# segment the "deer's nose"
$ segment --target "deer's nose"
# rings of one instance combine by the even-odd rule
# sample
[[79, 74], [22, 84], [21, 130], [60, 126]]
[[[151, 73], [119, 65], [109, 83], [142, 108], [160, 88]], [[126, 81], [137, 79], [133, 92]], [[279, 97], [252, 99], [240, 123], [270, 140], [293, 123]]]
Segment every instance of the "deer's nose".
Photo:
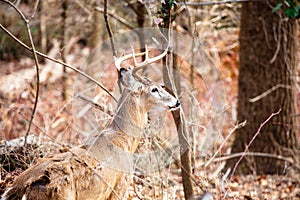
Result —
[[172, 110], [176, 110], [180, 105], [180, 103], [178, 99], [176, 103], [174, 106], [169, 106], [169, 109]]
[[179, 107], [180, 105], [180, 101], [178, 99], [175, 106], [175, 107]]

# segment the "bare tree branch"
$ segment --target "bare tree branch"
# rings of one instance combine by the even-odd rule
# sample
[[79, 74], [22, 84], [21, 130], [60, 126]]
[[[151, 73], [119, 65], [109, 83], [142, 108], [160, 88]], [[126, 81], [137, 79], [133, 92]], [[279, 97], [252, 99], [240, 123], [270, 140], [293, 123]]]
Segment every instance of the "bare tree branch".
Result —
[[274, 91], [280, 88], [292, 89], [292, 87], [288, 85], [280, 84], [278, 84], [274, 86], [268, 90], [257, 96], [249, 99], [249, 102], [253, 103], [256, 102], [261, 99], [265, 97]]
[[[118, 21], [122, 24], [129, 28], [130, 29], [134, 29], [134, 27], [130, 25], [127, 21], [128, 20], [126, 20], [119, 16], [111, 12], [107, 11], [107, 14], [112, 17]], [[94, 10], [104, 13], [104, 8], [102, 8], [98, 6], [94, 8], [96, 9]]]
[[96, 107], [94, 108], [96, 108], [107, 114], [111, 117], [113, 117], [114, 113], [114, 112], [95, 102], [93, 100], [81, 95], [79, 95], [78, 98], [94, 106]]
[[116, 52], [113, 40], [112, 35], [111, 29], [108, 21], [107, 6], [107, 0], [104, 0], [104, 10], [103, 15], [104, 13], [104, 18], [106, 26], [107, 31], [109, 35], [111, 45], [114, 58], [115, 56], [116, 58]]
[[29, 21], [34, 18], [35, 15], [38, 9], [38, 6], [40, 1], [38, 0], [37, 0], [35, 4], [34, 10], [30, 18], [29, 17]]
[[210, 1], [198, 2], [177, 2], [176, 0], [175, 4], [180, 5], [194, 6], [211, 5], [223, 4], [232, 3], [236, 3], [249, 2], [262, 1], [266, 1], [264, 0], [226, 0], [222, 1], [214, 1], [208, 2]]
[[[10, 1], [4, 0], [0, 0], [3, 2], [11, 6], [20, 16], [25, 23], [26, 24], [27, 32], [30, 41], [31, 49], [32, 49], [31, 52], [32, 52], [35, 64], [36, 72], [36, 79], [37, 85], [36, 89], [35, 100], [33, 108], [26, 133], [24, 139], [24, 146], [26, 149], [27, 145], [27, 137], [29, 134], [36, 110], [39, 96], [39, 84], [40, 80], [39, 75], [39, 64], [36, 51], [31, 32], [30, 27], [30, 20], [26, 18], [22, 12], [12, 3]], [[36, 5], [36, 9], [37, 7], [39, 1], [37, 1]], [[34, 11], [34, 13], [32, 14], [32, 18], [33, 17], [36, 11]]]
[[205, 165], [204, 167], [206, 168], [215, 158], [224, 145], [232, 134], [238, 129], [245, 126], [246, 125], [246, 121], [243, 122], [238, 124], [230, 131], [230, 132], [226, 137], [224, 141], [222, 143], [218, 149], [215, 153], [209, 160]]
[[273, 113], [262, 123], [261, 124], [257, 131], [251, 140], [246, 146], [244, 151], [237, 162], [236, 162], [234, 167], [231, 173], [230, 178], [231, 180], [239, 164], [246, 154], [246, 153], [251, 145], [255, 139], [260, 133], [261, 130], [263, 126], [271, 120], [271, 118], [272, 118], [277, 115], [281, 112], [281, 109], [279, 110], [275, 113]]
[[[130, 25], [127, 21], [128, 20], [126, 20], [118, 15], [107, 10], [107, 14], [111, 17], [115, 19], [125, 26], [130, 29], [134, 29], [134, 27]], [[81, 5], [83, 4], [77, 0], [77, 1], [74, 2], [77, 4], [82, 10], [83, 8], [83, 11], [89, 15], [91, 15], [92, 11], [84, 6], [85, 5]], [[104, 8], [100, 7], [101, 6], [96, 6], [94, 9], [99, 12], [104, 13]]]
[[[93, 82], [98, 86], [104, 90], [107, 94], [113, 98], [113, 100], [117, 102], [117, 100], [103, 85], [92, 77], [80, 70], [72, 66], [61, 61], [57, 60], [42, 53], [38, 51], [35, 51], [37, 55], [38, 55], [42, 57], [50, 60], [56, 63], [61, 64], [61, 65], [66, 67], [76, 72]], [[13, 39], [18, 43], [25, 48], [30, 51], [32, 51], [32, 48], [28, 46], [16, 37], [8, 30], [1, 24], [0, 23], [0, 28], [6, 33]], [[1, 1], [6, 1], [4, 0], [0, 0]]]
[[[260, 152], [239, 152], [241, 153], [236, 153], [228, 155], [224, 155], [219, 157], [216, 157], [209, 161], [214, 162], [220, 162], [232, 159], [243, 156], [252, 156], [263, 157], [276, 158], [276, 159], [284, 161], [291, 164], [292, 165], [298, 170], [300, 171], [300, 167], [298, 163], [294, 162], [294, 160], [292, 159], [290, 159], [281, 155], [272, 154], [268, 153]], [[204, 167], [207, 165], [203, 163], [203, 164], [197, 166], [197, 168]]]
[[[182, 109], [172, 111], [172, 115], [176, 126], [179, 143], [181, 147], [180, 153], [181, 171], [182, 182], [184, 193], [185, 199], [191, 199], [194, 194], [194, 189], [192, 177], [191, 156], [191, 148], [187, 136], [188, 136], [186, 127], [186, 123], [184, 115]], [[171, 67], [176, 71], [176, 67], [174, 61], [172, 64], [173, 58], [173, 52], [172, 54], [168, 54], [162, 59], [163, 65], [163, 78], [165, 85], [173, 90], [176, 94], [180, 95], [181, 91], [180, 84], [174, 84], [180, 82], [179, 76], [175, 76], [170, 71], [169, 67]], [[162, 33], [167, 38], [168, 46], [173, 38], [171, 38], [172, 26], [172, 5], [166, 2], [162, 2], [162, 6], [165, 11], [164, 16], [165, 14]]]
[[[67, 58], [67, 50], [65, 47], [67, 46], [68, 34], [67, 20], [68, 16], [68, 0], [63, 0], [62, 5], [61, 3], [62, 11], [61, 15], [62, 21], [62, 31], [63, 33], [61, 47], [62, 45], [62, 55], [61, 57], [63, 62], [67, 63], [66, 56]], [[63, 67], [62, 83], [63, 85], [62, 92], [62, 96], [65, 101], [67, 98], [67, 68], [65, 67]]]

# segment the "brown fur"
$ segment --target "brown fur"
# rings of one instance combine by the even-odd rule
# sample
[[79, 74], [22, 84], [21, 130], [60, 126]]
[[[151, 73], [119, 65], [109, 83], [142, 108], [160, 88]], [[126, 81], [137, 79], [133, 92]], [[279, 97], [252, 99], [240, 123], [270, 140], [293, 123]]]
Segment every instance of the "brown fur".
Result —
[[13, 200], [22, 199], [23, 195], [26, 195], [26, 200], [42, 200], [51, 199], [62, 200], [69, 199], [67, 200], [84, 199], [88, 200], [91, 199], [108, 199], [113, 196], [120, 197], [117, 193], [118, 192], [113, 190], [116, 184], [121, 179], [121, 175], [130, 177], [130, 175], [108, 167], [99, 165], [98, 160], [91, 156], [85, 147], [81, 146], [67, 151], [63, 153], [54, 155], [50, 157], [41, 159], [37, 163], [37, 164], [31, 167], [19, 176], [14, 183], [11, 190], [6, 195], [7, 199]]
[[138, 146], [141, 134], [146, 125], [147, 113], [151, 108], [165, 107], [178, 107], [179, 101], [160, 87], [155, 85], [160, 90], [160, 94], [153, 94], [150, 83], [145, 85], [135, 80], [129, 70], [124, 75], [129, 81], [123, 84], [128, 89], [124, 89], [114, 118], [109, 127], [101, 132], [90, 136], [86, 141], [85, 145], [67, 150], [61, 153], [41, 159], [18, 177], [13, 184], [10, 189], [6, 191], [3, 200], [19, 200], [25, 195], [27, 200], [83, 200], [122, 199], [123, 195], [132, 179], [133, 163], [131, 159], [131, 154], [135, 152]]

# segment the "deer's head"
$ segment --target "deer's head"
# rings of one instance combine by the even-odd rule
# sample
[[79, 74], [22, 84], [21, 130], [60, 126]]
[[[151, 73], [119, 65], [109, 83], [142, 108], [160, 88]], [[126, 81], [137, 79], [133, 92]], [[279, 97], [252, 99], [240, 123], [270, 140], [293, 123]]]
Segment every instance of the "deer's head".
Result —
[[179, 100], [172, 94], [167, 91], [165, 87], [150, 80], [143, 77], [143, 82], [135, 77], [131, 68], [126, 69], [121, 67], [120, 72], [120, 81], [124, 90], [128, 92], [122, 91], [139, 99], [140, 102], [144, 105], [146, 110], [158, 110], [167, 109], [172, 110], [177, 109], [180, 105]]
[[[123, 93], [125, 89], [129, 94], [134, 95], [144, 104], [147, 110], [156, 110], [167, 109], [172, 110], [177, 109], [180, 105], [179, 100], [164, 87], [144, 77], [140, 76], [137, 72], [142, 69], [146, 67], [150, 64], [164, 57], [168, 53], [168, 48], [160, 55], [153, 58], [149, 58], [147, 46], [146, 47], [146, 51], [142, 53], [135, 54], [133, 50], [133, 54], [126, 55], [115, 60], [115, 65], [119, 71], [120, 75], [119, 80], [123, 89]], [[127, 69], [121, 67], [121, 63], [126, 60], [132, 58], [133, 58], [134, 62], [134, 68], [130, 67]], [[142, 63], [137, 63], [136, 56], [141, 56], [145, 54], [145, 59]]]

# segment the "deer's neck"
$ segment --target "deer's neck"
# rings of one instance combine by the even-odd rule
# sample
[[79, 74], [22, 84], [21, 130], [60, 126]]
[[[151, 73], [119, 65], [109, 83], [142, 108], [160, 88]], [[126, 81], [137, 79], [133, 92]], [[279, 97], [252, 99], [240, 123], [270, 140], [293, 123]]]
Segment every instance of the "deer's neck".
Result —
[[147, 121], [147, 111], [145, 108], [142, 98], [133, 95], [129, 92], [124, 91], [120, 99], [116, 113], [112, 122], [110, 126], [114, 131], [119, 131], [124, 133], [130, 137], [140, 138], [140, 136], [146, 125]]
[[95, 133], [89, 137], [85, 144], [88, 148], [92, 155], [100, 161], [104, 159], [105, 160], [108, 155], [112, 155], [112, 151], [118, 152], [122, 151], [134, 153], [138, 146], [140, 139], [142, 133], [146, 125], [147, 119], [147, 111], [142, 101], [142, 98], [134, 96], [128, 91], [123, 92], [119, 102], [117, 110], [113, 120], [108, 128], [99, 133]]

